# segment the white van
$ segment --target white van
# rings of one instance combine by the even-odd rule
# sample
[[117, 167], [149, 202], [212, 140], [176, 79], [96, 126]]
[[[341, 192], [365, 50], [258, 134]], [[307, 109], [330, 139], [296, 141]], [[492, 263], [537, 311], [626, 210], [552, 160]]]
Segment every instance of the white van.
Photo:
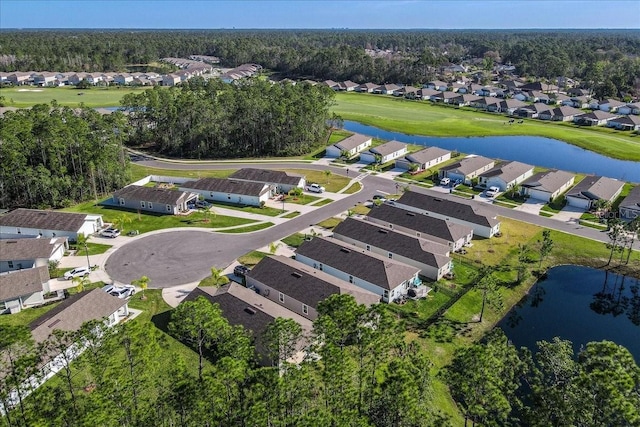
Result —
[[443, 186], [447, 186], [451, 183], [450, 178], [446, 177], [440, 180], [440, 184]]

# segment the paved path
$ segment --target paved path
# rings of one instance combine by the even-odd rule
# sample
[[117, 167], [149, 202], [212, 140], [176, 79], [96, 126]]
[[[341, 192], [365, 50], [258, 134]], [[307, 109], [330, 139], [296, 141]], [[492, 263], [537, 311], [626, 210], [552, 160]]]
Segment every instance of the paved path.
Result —
[[527, 212], [529, 214], [538, 216], [541, 209], [545, 204], [545, 203], [536, 199], [530, 198], [520, 205], [512, 209], [515, 211]]
[[581, 216], [585, 211], [585, 209], [575, 207], [567, 205], [559, 212], [551, 217], [555, 220], [565, 222], [570, 222], [578, 224]]

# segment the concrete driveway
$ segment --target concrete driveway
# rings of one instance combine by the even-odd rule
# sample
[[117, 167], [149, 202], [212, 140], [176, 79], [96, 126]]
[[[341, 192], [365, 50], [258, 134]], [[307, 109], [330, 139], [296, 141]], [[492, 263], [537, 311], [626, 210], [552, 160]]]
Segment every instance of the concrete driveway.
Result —
[[535, 199], [530, 198], [521, 205], [512, 209], [515, 211], [520, 211], [532, 214], [533, 215], [539, 215], [540, 210], [545, 204], [545, 202]]
[[585, 211], [585, 209], [567, 205], [559, 212], [551, 218], [561, 221], [566, 222], [578, 223], [581, 216]]

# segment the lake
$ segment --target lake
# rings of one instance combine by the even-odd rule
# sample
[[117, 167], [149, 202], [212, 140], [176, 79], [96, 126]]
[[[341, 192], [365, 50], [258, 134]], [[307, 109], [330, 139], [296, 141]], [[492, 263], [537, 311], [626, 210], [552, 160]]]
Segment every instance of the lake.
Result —
[[388, 140], [394, 139], [402, 142], [428, 146], [435, 146], [454, 151], [485, 156], [490, 158], [517, 161], [541, 167], [559, 169], [578, 173], [602, 175], [626, 181], [640, 182], [640, 162], [618, 160], [601, 155], [558, 140], [548, 138], [529, 136], [460, 137], [454, 138], [444, 138], [420, 136], [388, 131], [351, 121], [344, 121], [344, 129], [350, 131]]
[[596, 269], [571, 265], [553, 267], [548, 272], [547, 277], [532, 287], [528, 295], [502, 319], [498, 325], [518, 348], [524, 346], [536, 352], [536, 341], [551, 341], [555, 336], [572, 341], [576, 352], [588, 342], [608, 340], [624, 346], [633, 354], [636, 362], [640, 363], [640, 280], [611, 273]]

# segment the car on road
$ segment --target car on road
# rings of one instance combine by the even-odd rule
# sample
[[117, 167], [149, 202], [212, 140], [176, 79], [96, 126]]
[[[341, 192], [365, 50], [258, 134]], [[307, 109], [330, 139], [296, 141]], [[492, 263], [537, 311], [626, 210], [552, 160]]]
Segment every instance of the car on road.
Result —
[[121, 233], [119, 229], [115, 228], [108, 228], [101, 231], [100, 234], [103, 237], [114, 238], [119, 237]]
[[246, 275], [250, 270], [247, 266], [241, 265], [239, 265], [234, 268], [234, 275], [235, 275], [239, 277], [244, 278]]
[[135, 287], [132, 285], [105, 285], [102, 289], [103, 291], [108, 293], [113, 296], [123, 299], [131, 297], [135, 292]]
[[373, 196], [373, 200], [375, 203], [378, 199], [381, 202], [385, 202], [387, 199], [383, 195], [377, 194]]
[[440, 184], [443, 186], [447, 186], [449, 185], [451, 181], [450, 178], [446, 177], [440, 180]]
[[491, 198], [495, 197], [500, 191], [501, 190], [497, 187], [493, 186], [486, 190], [485, 191], [485, 196]]
[[83, 266], [85, 267], [77, 267], [69, 271], [65, 272], [63, 276], [65, 280], [70, 280], [77, 277], [84, 277], [89, 275], [91, 270], [88, 266]]
[[319, 184], [314, 183], [309, 185], [306, 188], [307, 191], [315, 193], [322, 193], [326, 190], [325, 189], [324, 187], [319, 185]]

